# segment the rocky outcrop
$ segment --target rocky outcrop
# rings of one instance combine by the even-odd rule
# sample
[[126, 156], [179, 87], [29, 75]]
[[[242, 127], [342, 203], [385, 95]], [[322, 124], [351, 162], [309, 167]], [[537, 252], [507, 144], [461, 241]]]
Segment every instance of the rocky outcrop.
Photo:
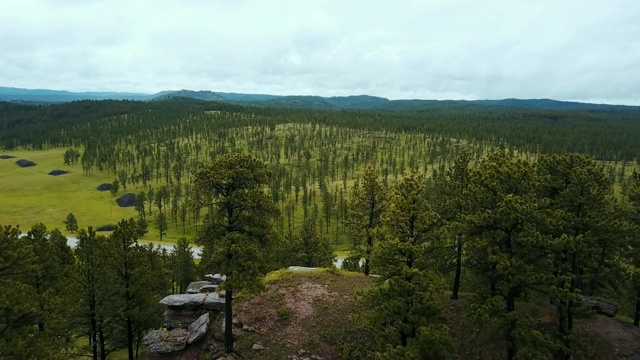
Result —
[[23, 167], [31, 167], [36, 165], [37, 164], [33, 162], [28, 160], [22, 159], [19, 160], [15, 162], [18, 166], [25, 168]]
[[110, 191], [112, 188], [112, 184], [110, 183], [101, 183], [96, 189], [99, 191]]
[[191, 310], [167, 309], [162, 316], [164, 316], [163, 325], [167, 330], [171, 330], [177, 328], [187, 328], [200, 317], [201, 313]]
[[188, 335], [187, 344], [191, 344], [202, 339], [206, 334], [210, 320], [209, 313], [206, 313], [201, 316], [194, 322], [188, 327]]
[[219, 286], [209, 281], [197, 281], [189, 284], [186, 290], [186, 294], [206, 293], [215, 292], [218, 287]]
[[180, 310], [196, 310], [200, 309], [221, 311], [224, 307], [224, 299], [218, 293], [210, 293], [206, 294], [202, 293], [196, 294], [176, 294], [167, 296], [160, 301], [160, 304], [167, 306], [171, 309]]
[[186, 347], [189, 334], [186, 329], [174, 329], [170, 331], [160, 330], [154, 330], [149, 333], [143, 338], [142, 343], [143, 345], [148, 346], [148, 351], [153, 353], [164, 354], [180, 351]]
[[307, 271], [316, 270], [319, 268], [313, 267], [293, 266], [290, 266], [289, 268], [288, 266], [288, 270], [293, 271]]
[[112, 224], [105, 224], [107, 225], [102, 225], [95, 228], [96, 231], [113, 231], [116, 229], [116, 225]]
[[182, 310], [186, 309], [191, 310], [201, 307], [204, 302], [207, 294], [176, 294], [167, 296], [160, 300], [160, 304], [167, 306], [171, 309], [175, 309]]
[[131, 193], [125, 193], [117, 199], [116, 200], [118, 206], [123, 207], [131, 207], [135, 205], [135, 194]]
[[[207, 275], [206, 280], [189, 283], [186, 294], [177, 294], [166, 296], [159, 303], [168, 307], [164, 314], [163, 326], [168, 330], [155, 330], [147, 334], [143, 340], [143, 344], [148, 347], [148, 351], [153, 354], [166, 354], [177, 353], [182, 354], [190, 349], [184, 350], [188, 345], [200, 342], [205, 336], [209, 339], [213, 338], [212, 330], [210, 324], [211, 312], [218, 313], [224, 310], [224, 292], [218, 291], [218, 286], [227, 279], [223, 274]], [[175, 356], [173, 354], [164, 356]]]
[[68, 172], [63, 170], [56, 169], [49, 172], [48, 175], [56, 176], [65, 175], [63, 174], [68, 174]]
[[219, 285], [223, 282], [226, 281], [226, 277], [225, 275], [217, 274], [208, 274], [204, 276], [204, 278], [205, 280], [210, 282], [214, 284], [215, 285]]
[[225, 302], [224, 296], [224, 292], [219, 293], [221, 294], [215, 293], [211, 293], [207, 294], [207, 295], [204, 302], [202, 306], [202, 308], [208, 310], [212, 310], [223, 311]]

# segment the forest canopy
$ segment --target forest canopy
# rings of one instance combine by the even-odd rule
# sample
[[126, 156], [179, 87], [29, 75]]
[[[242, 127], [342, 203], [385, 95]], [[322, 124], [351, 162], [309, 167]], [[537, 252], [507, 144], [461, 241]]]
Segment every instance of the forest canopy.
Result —
[[[633, 107], [613, 107], [561, 109], [529, 108], [488, 104], [449, 102], [422, 102], [419, 107], [410, 102], [400, 103], [394, 109], [376, 110], [332, 110], [292, 109], [277, 107], [262, 107], [184, 98], [174, 98], [155, 102], [117, 101], [80, 101], [51, 105], [29, 105], [0, 102], [0, 147], [5, 149], [26, 148], [42, 149], [54, 147], [82, 146], [102, 136], [119, 137], [118, 131], [138, 132], [176, 127], [186, 116], [198, 123], [210, 121], [206, 113], [221, 112], [251, 115], [251, 120], [241, 125], [268, 125], [288, 123], [308, 123], [366, 129], [438, 134], [444, 136], [514, 147], [521, 151], [566, 152], [579, 152], [604, 160], [635, 160], [640, 150], [640, 122], [640, 109]], [[128, 116], [127, 126], [112, 126], [124, 115]], [[217, 121], [220, 127], [238, 126], [237, 122]]]

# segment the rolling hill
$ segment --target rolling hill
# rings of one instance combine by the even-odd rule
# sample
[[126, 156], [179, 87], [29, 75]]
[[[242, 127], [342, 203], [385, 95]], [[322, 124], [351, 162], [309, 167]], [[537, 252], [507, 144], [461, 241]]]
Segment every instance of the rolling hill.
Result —
[[324, 97], [320, 96], [250, 94], [227, 92], [217, 92], [206, 90], [197, 91], [184, 89], [163, 91], [153, 94], [118, 92], [73, 92], [62, 90], [36, 89], [25, 89], [9, 87], [0, 87], [0, 101], [4, 101], [20, 103], [59, 103], [83, 100], [114, 100], [159, 101], [174, 98], [185, 98], [206, 101], [214, 101], [265, 107], [300, 109], [337, 110], [343, 109], [389, 111], [408, 111], [419, 112], [439, 109], [456, 108], [464, 108], [470, 105], [483, 106], [494, 106], [533, 109], [566, 110], [595, 110], [640, 109], [638, 106], [630, 106], [586, 103], [548, 99], [517, 99], [513, 98], [496, 100], [435, 100], [413, 99], [390, 100], [386, 98], [366, 95]]

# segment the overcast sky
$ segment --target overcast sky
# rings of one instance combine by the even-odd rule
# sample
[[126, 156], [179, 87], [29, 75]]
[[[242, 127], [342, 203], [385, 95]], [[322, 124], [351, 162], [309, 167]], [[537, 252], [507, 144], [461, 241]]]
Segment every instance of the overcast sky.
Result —
[[544, 98], [640, 105], [640, 0], [604, 0], [459, 1], [451, 0], [326, 0], [190, 0], [178, 1], [2, 0], [0, 8], [0, 86], [58, 89], [74, 91], [119, 91], [153, 93], [163, 90], [191, 89], [230, 92], [312, 95], [337, 95], [368, 94], [391, 98], [452, 99]]

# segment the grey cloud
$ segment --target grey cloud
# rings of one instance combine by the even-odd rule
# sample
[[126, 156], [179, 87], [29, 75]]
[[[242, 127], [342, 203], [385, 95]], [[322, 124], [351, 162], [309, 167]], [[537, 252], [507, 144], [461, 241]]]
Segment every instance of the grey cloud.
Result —
[[640, 104], [640, 37], [640, 6], [633, 0], [560, 2], [548, 0], [526, 3], [502, 0], [480, 2], [457, 0], [413, 0], [393, 2], [379, 0], [241, 1], [98, 1], [67, 0], [63, 2], [7, 0], [0, 15], [0, 86], [150, 92], [181, 88], [285, 94], [347, 95], [365, 93], [393, 98], [554, 98], [562, 100], [599, 101]]

